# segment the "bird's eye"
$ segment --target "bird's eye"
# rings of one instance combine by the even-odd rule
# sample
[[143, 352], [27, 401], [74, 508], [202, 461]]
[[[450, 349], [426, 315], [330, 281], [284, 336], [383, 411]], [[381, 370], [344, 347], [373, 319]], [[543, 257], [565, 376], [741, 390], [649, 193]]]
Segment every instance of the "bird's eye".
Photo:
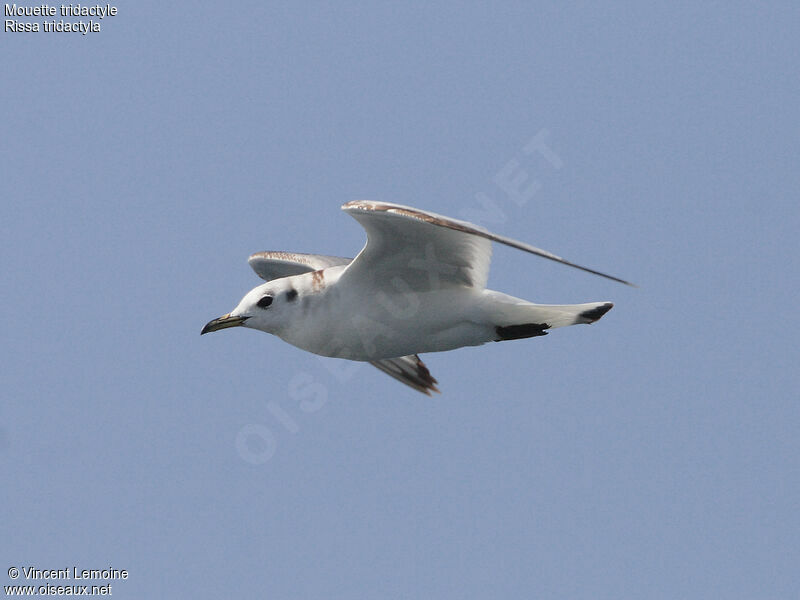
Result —
[[273, 300], [273, 296], [267, 295], [258, 300], [257, 305], [258, 307], [262, 308], [266, 308], [270, 306]]

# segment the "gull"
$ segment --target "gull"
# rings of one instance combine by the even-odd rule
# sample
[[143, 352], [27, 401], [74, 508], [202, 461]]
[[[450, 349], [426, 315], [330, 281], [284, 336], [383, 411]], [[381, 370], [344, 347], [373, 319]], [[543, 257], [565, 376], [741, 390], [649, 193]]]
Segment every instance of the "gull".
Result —
[[576, 264], [544, 250], [491, 232], [470, 223], [394, 203], [358, 200], [345, 203], [341, 209], [356, 219], [367, 232], [367, 243], [355, 259], [323, 255], [268, 251], [251, 255], [248, 262], [258, 276], [267, 281], [248, 292], [233, 311], [207, 323], [200, 334], [241, 326], [268, 332], [297, 347], [319, 355], [367, 362], [421, 393], [439, 392], [436, 381], [418, 355], [493, 342], [543, 336], [556, 327], [595, 323], [614, 306], [610, 301], [568, 305], [548, 305], [536, 304], [486, 288], [493, 241], [631, 286], [631, 282]]

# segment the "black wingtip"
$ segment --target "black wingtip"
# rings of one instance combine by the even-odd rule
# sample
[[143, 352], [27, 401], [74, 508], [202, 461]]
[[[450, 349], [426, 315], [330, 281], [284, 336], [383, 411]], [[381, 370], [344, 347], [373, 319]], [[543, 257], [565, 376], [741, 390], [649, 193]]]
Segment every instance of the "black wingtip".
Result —
[[437, 386], [438, 381], [432, 376], [429, 370], [422, 360], [416, 355], [414, 355], [416, 359], [417, 377], [424, 389], [422, 390], [426, 395], [431, 396], [431, 391], [437, 393], [441, 393]]
[[412, 388], [431, 397], [431, 392], [441, 393], [437, 386], [437, 381], [430, 373], [427, 367], [421, 360], [417, 354], [391, 359], [387, 359], [375, 361], [371, 361], [371, 364], [380, 370]]

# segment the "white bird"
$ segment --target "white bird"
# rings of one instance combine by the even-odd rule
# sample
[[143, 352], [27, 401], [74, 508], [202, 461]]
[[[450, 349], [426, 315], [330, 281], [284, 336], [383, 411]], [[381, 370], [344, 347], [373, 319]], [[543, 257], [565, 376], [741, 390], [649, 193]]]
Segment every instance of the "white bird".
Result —
[[249, 257], [249, 265], [266, 282], [248, 292], [233, 311], [206, 324], [200, 334], [240, 325], [270, 333], [297, 347], [319, 355], [367, 362], [422, 393], [438, 392], [437, 383], [417, 354], [444, 351], [466, 346], [546, 335], [549, 329], [576, 324], [588, 324], [597, 321], [614, 306], [610, 301], [571, 305], [539, 305], [486, 288], [492, 240], [629, 285], [626, 281], [573, 263], [541, 249], [490, 232], [475, 225], [406, 206], [376, 201], [350, 201], [341, 207], [367, 231], [367, 243], [355, 259], [320, 255], [262, 251]]

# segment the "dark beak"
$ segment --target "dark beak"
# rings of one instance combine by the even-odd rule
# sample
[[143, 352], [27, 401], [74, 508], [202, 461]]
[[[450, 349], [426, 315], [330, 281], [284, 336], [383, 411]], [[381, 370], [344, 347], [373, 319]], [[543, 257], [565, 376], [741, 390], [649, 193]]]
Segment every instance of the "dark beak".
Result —
[[250, 317], [236, 316], [231, 316], [229, 313], [207, 323], [201, 331], [201, 335], [223, 329], [240, 326]]

